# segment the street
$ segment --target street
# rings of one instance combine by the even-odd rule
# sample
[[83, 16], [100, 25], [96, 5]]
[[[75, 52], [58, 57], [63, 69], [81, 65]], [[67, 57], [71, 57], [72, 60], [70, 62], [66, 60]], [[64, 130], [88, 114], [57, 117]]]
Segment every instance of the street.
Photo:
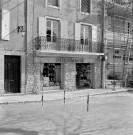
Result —
[[82, 97], [71, 99], [66, 99], [65, 106], [63, 100], [52, 101], [48, 101], [40, 102], [25, 103], [17, 104], [6, 104], [0, 105], [0, 135], [132, 135], [133, 133], [133, 93], [119, 93], [106, 95], [92, 96], [89, 99], [89, 106], [87, 112], [87, 97]]

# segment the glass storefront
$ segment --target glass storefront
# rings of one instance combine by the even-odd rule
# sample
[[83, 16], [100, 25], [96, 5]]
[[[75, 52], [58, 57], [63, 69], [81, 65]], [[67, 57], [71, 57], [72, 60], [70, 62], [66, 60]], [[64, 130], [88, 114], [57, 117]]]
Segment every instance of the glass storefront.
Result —
[[76, 66], [77, 75], [76, 76], [76, 83], [77, 89], [86, 88], [92, 88], [92, 75], [91, 64], [89, 63], [77, 63]]
[[44, 81], [44, 85], [45, 87], [50, 86], [60, 86], [61, 80], [61, 64], [59, 63], [44, 63], [43, 72]]

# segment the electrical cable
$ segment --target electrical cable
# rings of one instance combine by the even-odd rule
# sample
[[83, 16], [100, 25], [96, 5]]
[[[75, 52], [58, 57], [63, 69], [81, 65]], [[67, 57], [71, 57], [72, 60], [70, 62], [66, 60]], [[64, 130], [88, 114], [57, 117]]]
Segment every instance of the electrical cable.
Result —
[[[19, 19], [19, 10], [18, 6], [17, 7], [17, 28], [19, 25], [18, 26]], [[18, 1], [18, 0], [17, 1], [17, 5], [18, 5], [19, 2]]]
[[15, 6], [3, 14], [3, 15], [6, 14], [16, 8], [22, 4], [24, 4], [24, 2], [21, 3], [16, 6]]
[[0, 4], [0, 8], [4, 5], [11, 1], [12, 0], [10, 0], [4, 3], [3, 2], [1, 6]]

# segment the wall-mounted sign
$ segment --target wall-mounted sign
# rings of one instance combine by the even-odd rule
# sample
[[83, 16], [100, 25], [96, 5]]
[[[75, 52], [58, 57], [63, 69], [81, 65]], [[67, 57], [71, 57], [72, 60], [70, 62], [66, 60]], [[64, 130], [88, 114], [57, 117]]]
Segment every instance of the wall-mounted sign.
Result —
[[115, 55], [114, 54], [113, 58], [121, 58], [121, 56]]
[[82, 58], [56, 58], [56, 62], [59, 63], [73, 62], [76, 63], [83, 63], [84, 61], [84, 59]]

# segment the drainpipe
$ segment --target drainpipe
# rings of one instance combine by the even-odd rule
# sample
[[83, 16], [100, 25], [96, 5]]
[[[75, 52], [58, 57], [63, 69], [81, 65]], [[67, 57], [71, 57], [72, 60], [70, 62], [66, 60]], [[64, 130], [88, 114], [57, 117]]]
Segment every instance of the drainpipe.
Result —
[[102, 88], [105, 89], [106, 83], [106, 76], [105, 78], [106, 73], [105, 75], [106, 70], [105, 65], [106, 67], [106, 58], [105, 57], [106, 51], [105, 40], [104, 42], [105, 38], [105, 34], [104, 36], [105, 30], [105, 0], [102, 0], [102, 15], [101, 20], [102, 18], [102, 25], [101, 23], [102, 29], [101, 38], [102, 48], [103, 46], [103, 51], [104, 55], [101, 60], [102, 65], [101, 68], [102, 66], [102, 71], [101, 78]]
[[26, 90], [27, 82], [27, 0], [24, 0], [24, 14], [25, 28], [25, 36], [24, 40], [25, 52], [25, 94], [27, 94], [27, 88]]

